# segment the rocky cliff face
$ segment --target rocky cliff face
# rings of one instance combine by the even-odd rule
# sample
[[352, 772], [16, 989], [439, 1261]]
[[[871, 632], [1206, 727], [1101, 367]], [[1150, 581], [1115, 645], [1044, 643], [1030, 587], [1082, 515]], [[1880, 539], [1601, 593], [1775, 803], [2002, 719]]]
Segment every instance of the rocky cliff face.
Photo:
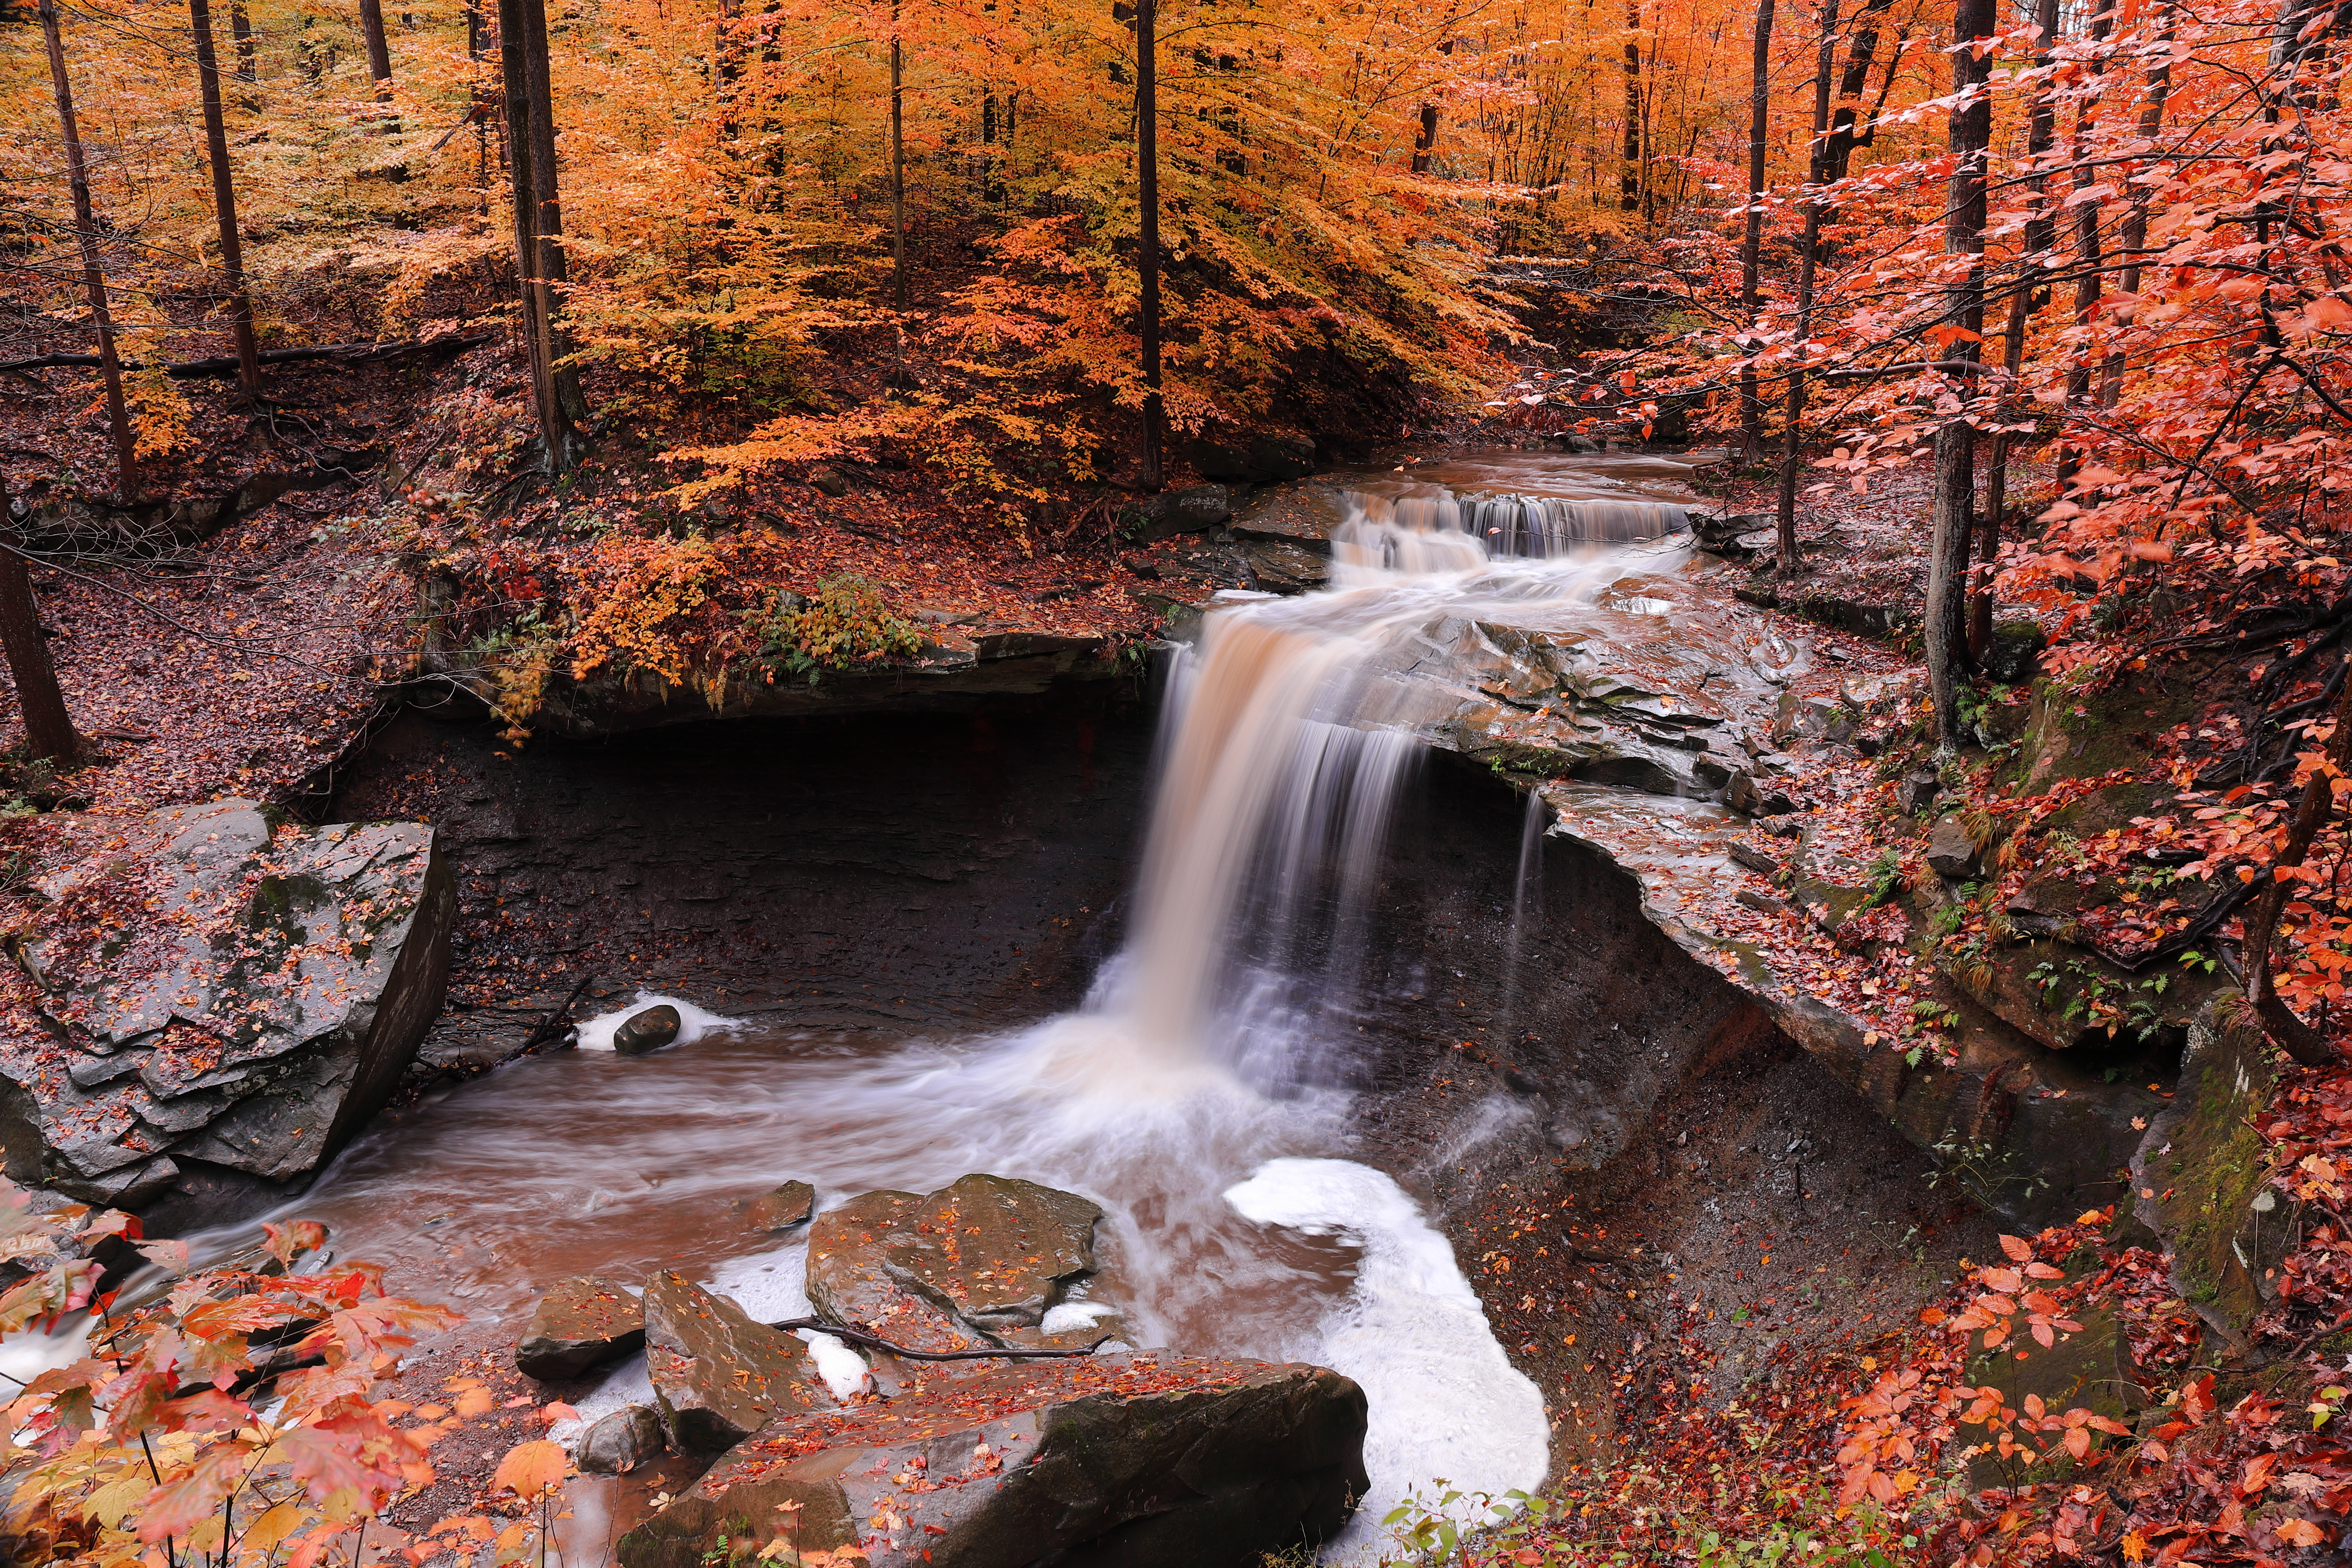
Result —
[[137, 1207], [172, 1194], [278, 1191], [314, 1171], [384, 1103], [440, 1005], [454, 906], [452, 880], [429, 826], [413, 822], [305, 827], [250, 801], [227, 800], [131, 818], [84, 818], [58, 823], [47, 869], [30, 889], [28, 919], [10, 933], [0, 1026], [0, 1126], [10, 1178], [89, 1202]]

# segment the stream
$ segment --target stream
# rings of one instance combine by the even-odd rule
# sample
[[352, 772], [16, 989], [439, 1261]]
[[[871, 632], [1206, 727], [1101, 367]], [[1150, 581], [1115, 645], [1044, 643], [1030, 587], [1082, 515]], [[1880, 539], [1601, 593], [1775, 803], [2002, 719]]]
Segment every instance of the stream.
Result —
[[[740, 1201], [793, 1178], [815, 1184], [821, 1208], [877, 1187], [924, 1192], [982, 1171], [1086, 1193], [1111, 1215], [1090, 1301], [1118, 1310], [1135, 1341], [1199, 1353], [1320, 1363], [1357, 1379], [1369, 1395], [1370, 1495], [1326, 1561], [1375, 1561], [1382, 1514], [1413, 1492], [1533, 1489], [1547, 1475], [1549, 1419], [1536, 1384], [1512, 1367], [1445, 1240], [1357, 1132], [1349, 1067], [1365, 1029], [1356, 1005], [1372, 900], [1402, 785], [1423, 754], [1411, 669], [1433, 616], [1575, 626], [1597, 612], [1654, 614], [1633, 580], [1673, 574], [1685, 560], [1687, 468], [1654, 458], [1495, 452], [1349, 474], [1329, 588], [1297, 598], [1227, 593], [1171, 660], [1148, 834], [1125, 948], [1102, 966], [1084, 1007], [1018, 1029], [967, 1038], [802, 1028], [723, 1017], [675, 997], [689, 1025], [677, 1045], [642, 1058], [610, 1051], [615, 1012], [583, 1026], [580, 1049], [516, 1061], [351, 1146], [290, 1212], [328, 1223], [338, 1254], [385, 1265], [389, 1284], [518, 1329], [540, 1289], [572, 1273], [633, 1279], [678, 1266], [766, 1321], [802, 1314], [804, 1248], [751, 1229]], [[1501, 1099], [1465, 1108], [1421, 1170], [1453, 1162], [1523, 1110]], [[642, 1356], [580, 1405], [584, 1419], [646, 1394]], [[1522, 920], [1541, 907], [1525, 885], [1541, 816], [1530, 814], [1510, 906]]]

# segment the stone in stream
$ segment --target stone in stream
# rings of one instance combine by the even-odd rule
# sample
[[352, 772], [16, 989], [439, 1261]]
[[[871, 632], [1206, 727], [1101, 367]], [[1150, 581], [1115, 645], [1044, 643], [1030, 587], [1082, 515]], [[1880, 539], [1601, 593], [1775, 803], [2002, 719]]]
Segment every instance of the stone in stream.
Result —
[[659, 1005], [632, 1015], [615, 1028], [613, 1038], [615, 1053], [625, 1056], [646, 1054], [671, 1043], [677, 1037], [683, 1024], [680, 1016], [675, 1006]]
[[515, 1350], [516, 1367], [527, 1375], [545, 1382], [574, 1378], [599, 1363], [638, 1349], [646, 1340], [646, 1317], [639, 1299], [616, 1283], [582, 1275], [562, 1280], [541, 1299]]
[[927, 1196], [891, 1192], [867, 1194], [818, 1218], [811, 1231], [807, 1288], [811, 1300], [830, 1321], [860, 1328], [912, 1350], [946, 1351], [995, 1344], [1021, 1348], [1081, 1348], [1118, 1331], [1103, 1308], [1072, 1306], [1048, 1332], [1046, 1317], [1097, 1270], [1093, 1235], [1103, 1211], [1091, 1200], [1027, 1182], [976, 1173]]
[[93, 1204], [142, 1205], [182, 1184], [264, 1199], [315, 1170], [386, 1102], [441, 1005], [455, 903], [452, 878], [429, 825], [407, 822], [304, 827], [276, 808], [233, 798], [131, 817], [46, 817], [56, 846], [1, 983], [25, 1026], [0, 1031], [0, 1131], [9, 1177]]
[[595, 1421], [582, 1436], [578, 1450], [578, 1468], [589, 1475], [623, 1476], [665, 1451], [667, 1444], [658, 1412], [648, 1406], [631, 1404]]
[[703, 1289], [676, 1271], [663, 1270], [648, 1279], [644, 1301], [648, 1374], [672, 1440], [681, 1450], [709, 1452], [726, 1448], [781, 1415], [836, 1405], [801, 1340], [752, 1320], [732, 1301]]
[[745, 1206], [746, 1218], [754, 1228], [765, 1230], [782, 1230], [808, 1222], [812, 1216], [815, 1192], [809, 1183], [791, 1180], [751, 1200]]
[[781, 1537], [801, 1552], [855, 1549], [874, 1568], [995, 1568], [1047, 1562], [1159, 1568], [1256, 1563], [1263, 1554], [1331, 1538], [1370, 1485], [1361, 1458], [1368, 1405], [1357, 1384], [1328, 1369], [1143, 1352], [930, 1373], [894, 1399], [838, 1411], [785, 1415], [724, 1457], [696, 1486], [623, 1538], [615, 1550], [620, 1568], [698, 1568], [714, 1550], [755, 1555]]

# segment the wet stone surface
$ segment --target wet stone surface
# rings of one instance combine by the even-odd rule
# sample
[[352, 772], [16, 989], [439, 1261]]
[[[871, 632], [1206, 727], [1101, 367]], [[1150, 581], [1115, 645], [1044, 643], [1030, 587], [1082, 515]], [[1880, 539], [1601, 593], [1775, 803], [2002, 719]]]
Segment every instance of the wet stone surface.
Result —
[[515, 1350], [517, 1369], [541, 1381], [560, 1381], [578, 1376], [595, 1365], [638, 1349], [645, 1342], [645, 1312], [638, 1298], [614, 1281], [582, 1276], [562, 1280], [542, 1297]]
[[875, 1568], [928, 1563], [936, 1568], [1066, 1561], [1153, 1568], [1255, 1561], [1265, 1552], [1336, 1534], [1369, 1484], [1361, 1461], [1367, 1404], [1357, 1384], [1324, 1368], [1139, 1353], [935, 1373], [887, 1404], [784, 1416], [731, 1451], [688, 1493], [622, 1539], [616, 1555], [623, 1568], [697, 1568], [726, 1535], [730, 1550], [761, 1552], [781, 1538], [801, 1552], [855, 1548]]
[[656, 1272], [646, 1284], [645, 1305], [648, 1373], [673, 1443], [683, 1450], [706, 1452], [726, 1448], [784, 1413], [833, 1407], [835, 1403], [799, 1340], [752, 1320], [732, 1301], [706, 1290], [674, 1270]]

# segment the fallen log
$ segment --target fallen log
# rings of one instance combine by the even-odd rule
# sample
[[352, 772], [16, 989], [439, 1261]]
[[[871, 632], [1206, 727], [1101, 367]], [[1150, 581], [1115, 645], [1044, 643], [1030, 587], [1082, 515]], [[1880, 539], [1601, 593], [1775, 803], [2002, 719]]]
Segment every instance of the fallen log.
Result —
[[[381, 343], [357, 343], [265, 351], [257, 356], [263, 364], [327, 360], [352, 365], [381, 363], [412, 353], [455, 353], [492, 342], [490, 334]], [[238, 360], [231, 354], [163, 365], [165, 374], [175, 379], [233, 377], [237, 372]], [[0, 363], [0, 374], [16, 374], [46, 368], [97, 368], [101, 363], [97, 354], [57, 353]], [[121, 366], [126, 371], [149, 368], [145, 363], [125, 360]]]

